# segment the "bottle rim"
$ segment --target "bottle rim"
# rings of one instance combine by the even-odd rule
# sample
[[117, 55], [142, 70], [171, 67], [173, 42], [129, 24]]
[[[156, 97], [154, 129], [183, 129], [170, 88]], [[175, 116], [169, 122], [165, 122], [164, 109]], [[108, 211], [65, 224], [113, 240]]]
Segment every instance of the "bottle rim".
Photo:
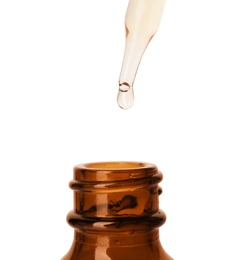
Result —
[[140, 179], [149, 178], [160, 173], [156, 165], [151, 163], [146, 162], [128, 161], [107, 161], [105, 162], [93, 162], [89, 163], [79, 164], [74, 167], [74, 180], [85, 182], [88, 181], [118, 181], [127, 180]]

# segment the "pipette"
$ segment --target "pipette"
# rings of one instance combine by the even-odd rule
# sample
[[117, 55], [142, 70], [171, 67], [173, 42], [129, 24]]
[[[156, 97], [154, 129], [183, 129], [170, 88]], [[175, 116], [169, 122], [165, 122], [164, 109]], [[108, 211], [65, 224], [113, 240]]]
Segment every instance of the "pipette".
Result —
[[119, 90], [117, 100], [119, 106], [124, 109], [128, 109], [132, 106], [134, 102], [134, 98], [133, 85], [135, 78], [141, 59], [146, 48], [150, 41], [156, 33], [159, 26], [161, 17], [165, 4], [165, 0], [129, 0], [125, 18], [126, 39], [124, 55], [119, 81]]

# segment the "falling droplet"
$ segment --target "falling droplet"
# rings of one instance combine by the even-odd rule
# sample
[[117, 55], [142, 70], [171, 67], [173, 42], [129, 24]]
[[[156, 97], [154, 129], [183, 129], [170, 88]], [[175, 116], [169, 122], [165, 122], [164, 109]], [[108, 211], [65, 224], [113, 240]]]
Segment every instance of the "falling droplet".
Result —
[[134, 98], [133, 87], [131, 86], [127, 83], [123, 83], [119, 85], [119, 89], [117, 98], [117, 102], [119, 106], [123, 109], [128, 109], [132, 106], [134, 102]]

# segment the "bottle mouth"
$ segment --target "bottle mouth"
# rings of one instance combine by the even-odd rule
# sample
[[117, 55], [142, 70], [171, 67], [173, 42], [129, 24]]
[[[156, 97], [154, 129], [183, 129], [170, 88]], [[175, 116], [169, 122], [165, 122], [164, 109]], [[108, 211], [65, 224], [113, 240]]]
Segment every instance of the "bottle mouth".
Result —
[[87, 169], [102, 170], [121, 170], [138, 169], [152, 167], [152, 164], [140, 162], [97, 162], [93, 163], [88, 163], [81, 165], [79, 165]]
[[158, 173], [158, 169], [157, 166], [151, 163], [144, 162], [128, 161], [111, 161], [109, 162], [95, 162], [80, 164], [74, 167], [74, 179], [78, 181], [83, 181], [87, 182], [92, 181], [119, 181], [133, 179], [149, 178], [154, 175]]

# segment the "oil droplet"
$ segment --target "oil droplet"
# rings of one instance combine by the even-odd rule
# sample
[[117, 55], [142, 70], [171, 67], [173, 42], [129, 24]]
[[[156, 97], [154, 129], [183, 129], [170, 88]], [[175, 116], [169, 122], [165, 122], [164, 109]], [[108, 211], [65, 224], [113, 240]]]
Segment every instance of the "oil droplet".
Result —
[[117, 102], [119, 106], [123, 109], [128, 109], [133, 106], [134, 100], [134, 96], [133, 87], [131, 86], [127, 83], [123, 83], [119, 85], [119, 89], [117, 98]]

